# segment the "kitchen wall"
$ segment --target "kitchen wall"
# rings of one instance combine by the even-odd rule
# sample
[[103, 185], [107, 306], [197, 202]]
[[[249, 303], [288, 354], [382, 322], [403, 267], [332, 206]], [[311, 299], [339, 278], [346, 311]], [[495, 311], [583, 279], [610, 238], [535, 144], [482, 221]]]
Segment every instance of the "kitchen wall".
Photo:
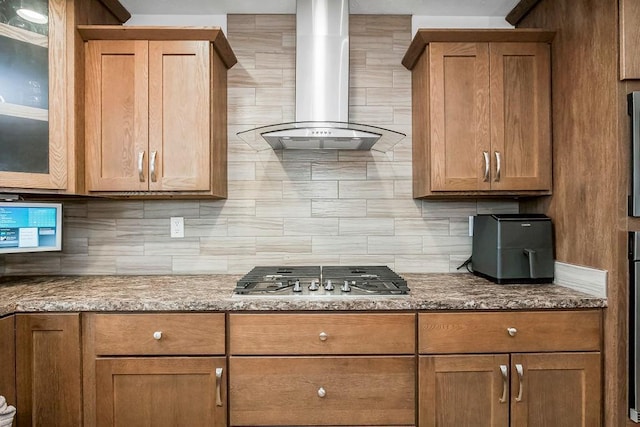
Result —
[[[468, 235], [468, 216], [478, 213], [518, 212], [518, 202], [510, 200], [423, 201], [412, 198], [410, 73], [399, 64], [411, 40], [411, 16], [351, 16], [351, 75], [350, 120], [391, 128], [408, 135], [389, 153], [353, 151], [256, 151], [235, 134], [256, 126], [294, 120], [295, 84], [295, 17], [291, 15], [229, 15], [227, 36], [239, 61], [229, 72], [229, 158], [229, 199], [220, 201], [123, 201], [101, 200], [65, 202], [64, 253], [0, 256], [0, 274], [152, 274], [245, 273], [255, 265], [278, 264], [386, 264], [400, 272], [452, 272], [471, 254], [471, 239]], [[169, 238], [169, 218], [173, 216], [185, 217], [185, 239]]]

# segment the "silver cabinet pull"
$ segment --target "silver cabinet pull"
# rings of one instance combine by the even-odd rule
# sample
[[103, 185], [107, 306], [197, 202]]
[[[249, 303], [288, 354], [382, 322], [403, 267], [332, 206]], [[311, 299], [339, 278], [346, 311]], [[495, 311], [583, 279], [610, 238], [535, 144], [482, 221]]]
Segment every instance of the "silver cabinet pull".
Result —
[[221, 384], [223, 372], [223, 368], [216, 368], [215, 374], [216, 376], [216, 406], [221, 407], [223, 406], [221, 395]]
[[156, 160], [157, 154], [156, 150], [151, 152], [150, 161], [150, 178], [152, 182], [156, 182], [157, 181], [156, 174]]
[[516, 369], [519, 381], [519, 389], [518, 394], [516, 398], [516, 402], [521, 402], [522, 400], [523, 386], [523, 374], [524, 376], [523, 366], [520, 364], [516, 364]]
[[321, 332], [319, 335], [320, 342], [321, 341], [326, 341], [328, 338], [328, 334], [324, 332]]
[[485, 166], [483, 181], [488, 183], [489, 179], [490, 167], [490, 163], [489, 152], [483, 150], [483, 154]]
[[503, 390], [501, 398], [499, 400], [500, 403], [506, 403], [507, 401], [508, 379], [508, 367], [505, 365], [500, 365], [501, 374], [503, 379]]
[[317, 392], [318, 397], [323, 398], [326, 396], [326, 390], [322, 387], [320, 387]]
[[161, 340], [162, 338], [162, 331], [155, 331], [153, 334], [153, 338], [156, 340]]
[[501, 177], [501, 156], [500, 152], [496, 151], [493, 153], [495, 154], [496, 162], [496, 173], [495, 180], [496, 182], [500, 181]]
[[144, 164], [144, 151], [140, 151], [138, 157], [138, 167], [139, 179], [140, 183], [145, 181], [143, 168]]
[[513, 337], [516, 336], [517, 332], [517, 329], [513, 327], [509, 327], [508, 329], [507, 327], [507, 331], [509, 335], [509, 336]]

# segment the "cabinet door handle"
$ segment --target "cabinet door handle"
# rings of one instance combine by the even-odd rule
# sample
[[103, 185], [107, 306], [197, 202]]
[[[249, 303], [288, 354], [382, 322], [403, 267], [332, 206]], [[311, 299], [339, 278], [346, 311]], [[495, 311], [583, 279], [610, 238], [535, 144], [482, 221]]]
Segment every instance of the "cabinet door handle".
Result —
[[508, 367], [505, 365], [500, 365], [501, 374], [503, 379], [503, 390], [501, 398], [499, 400], [500, 403], [506, 403], [507, 399], [508, 381]]
[[156, 150], [151, 152], [150, 161], [150, 178], [152, 182], [156, 182], [157, 181], [156, 176], [156, 158], [157, 154]]
[[322, 387], [320, 387], [317, 392], [318, 397], [323, 398], [326, 396], [326, 390]]
[[520, 364], [515, 364], [519, 382], [519, 389], [518, 394], [516, 398], [516, 402], [521, 402], [522, 400], [523, 388], [523, 374], [524, 376], [523, 366]]
[[501, 156], [500, 152], [496, 151], [493, 153], [495, 154], [496, 162], [496, 173], [495, 180], [496, 182], [500, 181], [501, 175]]
[[223, 406], [221, 395], [221, 385], [223, 372], [223, 368], [216, 368], [215, 374], [216, 378], [216, 406], [221, 407]]
[[483, 151], [484, 162], [485, 166], [483, 181], [488, 183], [489, 179], [490, 167], [490, 163], [489, 152], [485, 151]]
[[140, 151], [138, 157], [138, 167], [139, 179], [140, 183], [145, 181], [143, 168], [144, 162], [144, 151]]
[[514, 337], [515, 337], [517, 333], [517, 329], [513, 327], [508, 327], [507, 330], [509, 336]]
[[161, 340], [162, 338], [162, 331], [155, 331], [153, 334], [153, 338], [156, 340]]
[[328, 338], [328, 334], [324, 332], [321, 332], [319, 335], [320, 342], [321, 341], [326, 341]]

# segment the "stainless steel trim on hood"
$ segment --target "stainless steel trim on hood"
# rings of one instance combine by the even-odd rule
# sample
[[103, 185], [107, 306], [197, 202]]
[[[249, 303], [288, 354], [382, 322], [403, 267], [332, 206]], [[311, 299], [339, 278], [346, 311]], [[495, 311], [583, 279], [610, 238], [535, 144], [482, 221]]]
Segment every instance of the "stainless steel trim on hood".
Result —
[[331, 149], [388, 151], [406, 135], [399, 132], [370, 125], [352, 123], [348, 122], [349, 68], [349, 0], [297, 0], [296, 29], [296, 121], [291, 123], [281, 123], [240, 132], [236, 134], [256, 150], [270, 149], [264, 144], [264, 140], [274, 149]]

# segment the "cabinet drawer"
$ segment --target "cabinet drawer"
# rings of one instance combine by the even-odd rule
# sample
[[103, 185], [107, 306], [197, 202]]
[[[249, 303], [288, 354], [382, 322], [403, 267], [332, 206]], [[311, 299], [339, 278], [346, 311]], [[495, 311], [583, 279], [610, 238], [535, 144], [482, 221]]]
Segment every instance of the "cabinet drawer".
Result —
[[224, 313], [214, 314], [92, 314], [88, 321], [94, 326], [95, 340], [95, 355], [164, 355], [225, 354], [225, 324]]
[[230, 353], [237, 355], [266, 355], [287, 354], [291, 355], [320, 354], [413, 354], [415, 350], [415, 315], [408, 313], [400, 314], [231, 314], [229, 318]]
[[230, 357], [229, 364], [231, 425], [243, 426], [294, 425], [298, 426], [311, 425], [413, 425], [415, 421], [415, 356], [379, 357], [335, 357]]
[[582, 311], [513, 312], [463, 313], [419, 313], [418, 345], [420, 353], [486, 353], [548, 351], [596, 351], [600, 349], [601, 341], [601, 314], [599, 310]]

